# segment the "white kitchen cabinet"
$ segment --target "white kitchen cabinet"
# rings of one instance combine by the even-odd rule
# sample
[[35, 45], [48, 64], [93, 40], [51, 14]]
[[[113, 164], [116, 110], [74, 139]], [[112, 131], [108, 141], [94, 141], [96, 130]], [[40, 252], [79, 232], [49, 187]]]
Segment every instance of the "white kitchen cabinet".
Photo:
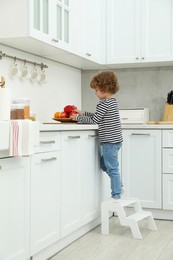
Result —
[[106, 0], [94, 0], [96, 1], [88, 0], [81, 1], [77, 0], [75, 1], [71, 1], [71, 26], [76, 29], [70, 32], [70, 36], [73, 52], [88, 60], [96, 62], [100, 64], [105, 64], [106, 62], [106, 4]]
[[98, 161], [98, 139], [97, 135], [98, 134], [93, 131], [89, 131], [85, 133], [81, 133], [81, 146], [80, 146], [82, 150], [81, 153], [82, 156], [81, 161], [81, 170], [80, 168], [82, 184], [81, 182], [82, 192], [82, 223], [83, 225], [97, 218], [99, 214], [99, 207], [101, 200], [100, 192], [101, 182], [100, 183], [101, 177], [101, 172], [99, 168]]
[[30, 191], [30, 157], [26, 158], [12, 158], [0, 159], [0, 206], [1, 210], [0, 219], [0, 259], [17, 260], [24, 260], [29, 258], [29, 219], [29, 215], [30, 201], [29, 197]]
[[172, 149], [170, 148], [164, 148], [163, 151], [163, 173], [168, 173], [173, 174], [173, 147]]
[[[60, 138], [60, 133], [52, 133], [44, 132], [40, 134], [40, 151], [32, 156], [31, 161], [31, 233], [30, 252], [32, 256], [60, 239]], [[52, 145], [52, 151], [49, 149]], [[47, 149], [47, 152], [44, 150]]]
[[122, 175], [123, 183], [125, 187], [127, 197], [135, 197], [139, 198], [143, 207], [162, 209], [162, 185], [161, 152], [161, 130], [140, 129], [140, 130], [135, 129], [133, 130], [123, 130], [123, 136], [124, 140], [122, 148]]
[[95, 131], [88, 131], [84, 132], [78, 131], [69, 131], [61, 133], [61, 200], [61, 237], [64, 237], [81, 227], [83, 225], [95, 219], [98, 214], [99, 201], [99, 179], [97, 159], [97, 143], [95, 135]]
[[80, 167], [81, 149], [80, 142], [81, 137], [79, 132], [75, 131], [76, 132], [65, 132], [61, 133], [61, 140], [62, 144], [61, 149], [61, 238], [69, 234], [75, 230], [81, 227], [82, 223], [82, 216], [81, 207], [82, 203], [81, 192], [81, 176]]
[[173, 210], [173, 130], [169, 129], [170, 130], [163, 130], [162, 134], [163, 138], [163, 146], [162, 150], [163, 158], [163, 200], [163, 209], [168, 210]]
[[173, 210], [173, 174], [163, 174], [163, 209], [166, 210]]
[[170, 130], [163, 130], [163, 148], [173, 148], [173, 130], [169, 129]]
[[31, 0], [30, 3], [29, 13], [30, 21], [30, 28], [29, 32], [30, 36], [47, 43], [50, 45], [55, 46], [63, 50], [67, 50], [67, 52], [70, 48], [69, 33], [70, 10], [69, 5], [69, 1], [63, 0]]
[[106, 62], [106, 0], [94, 0], [96, 1], [89, 0], [85, 0], [84, 3], [82, 10], [84, 25], [83, 23], [84, 39], [84, 54], [83, 52], [84, 57], [88, 59], [101, 64], [105, 64]]
[[[4, 11], [0, 18], [0, 23], [4, 25], [0, 33], [0, 43], [28, 52], [47, 58], [67, 64], [79, 67], [81, 66], [81, 57], [79, 57], [80, 53], [76, 53], [74, 37], [72, 37], [73, 33], [76, 29], [75, 24], [77, 23], [71, 22], [73, 19], [72, 15], [75, 15], [75, 20], [78, 15], [78, 10], [71, 12], [75, 6], [71, 1], [63, 0], [17, 0], [15, 1], [8, 0], [0, 2], [0, 9]], [[8, 18], [8, 23], [4, 23]], [[19, 13], [19, 5], [20, 7], [20, 16]]]
[[173, 53], [172, 49], [173, 45], [172, 28], [173, 9], [172, 0], [128, 0], [130, 1], [122, 0], [107, 0], [107, 63], [110, 64], [133, 63], [138, 63], [168, 61], [172, 60]]

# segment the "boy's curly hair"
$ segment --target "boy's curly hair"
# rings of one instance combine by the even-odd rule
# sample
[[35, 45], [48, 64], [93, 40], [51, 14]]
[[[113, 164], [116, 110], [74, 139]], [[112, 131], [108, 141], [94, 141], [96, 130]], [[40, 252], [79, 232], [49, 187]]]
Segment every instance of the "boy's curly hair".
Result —
[[118, 91], [120, 86], [119, 87], [118, 79], [117, 75], [112, 71], [101, 71], [92, 78], [90, 83], [90, 87], [94, 89], [97, 87], [100, 91], [104, 92], [104, 91], [109, 93], [114, 94]]

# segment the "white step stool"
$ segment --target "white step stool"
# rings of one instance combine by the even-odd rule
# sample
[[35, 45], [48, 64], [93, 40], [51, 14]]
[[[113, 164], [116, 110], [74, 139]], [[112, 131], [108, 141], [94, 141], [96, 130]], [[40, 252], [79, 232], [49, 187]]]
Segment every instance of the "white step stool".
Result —
[[[142, 239], [142, 237], [137, 222], [143, 219], [147, 219], [148, 223], [148, 228], [151, 230], [157, 230], [157, 228], [151, 212], [142, 210], [140, 202], [138, 199], [128, 199], [115, 200], [111, 198], [107, 200], [106, 200], [101, 203], [101, 230], [102, 234], [109, 234], [109, 212], [116, 212], [118, 216], [121, 225], [125, 226], [129, 226], [131, 229], [133, 237], [137, 239]], [[133, 207], [135, 212], [135, 213], [129, 216], [126, 216], [125, 209], [125, 207]]]

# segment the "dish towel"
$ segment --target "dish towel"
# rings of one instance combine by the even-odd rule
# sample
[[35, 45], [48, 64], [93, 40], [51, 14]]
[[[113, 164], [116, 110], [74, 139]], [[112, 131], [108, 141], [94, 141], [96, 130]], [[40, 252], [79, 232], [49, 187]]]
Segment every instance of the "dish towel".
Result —
[[28, 156], [33, 154], [34, 152], [34, 126], [32, 121], [30, 120], [10, 120], [10, 156]]

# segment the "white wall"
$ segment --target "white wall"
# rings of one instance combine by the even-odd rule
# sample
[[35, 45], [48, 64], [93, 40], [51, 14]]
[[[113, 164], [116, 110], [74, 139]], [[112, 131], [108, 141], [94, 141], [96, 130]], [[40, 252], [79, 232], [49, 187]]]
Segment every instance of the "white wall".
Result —
[[[73, 104], [80, 108], [81, 108], [81, 70], [64, 65], [27, 53], [2, 45], [0, 45], [0, 51], [9, 55], [18, 57], [23, 59], [27, 59], [39, 63], [43, 62], [45, 64], [49, 67], [45, 69], [47, 77], [46, 82], [41, 84], [37, 82], [33, 82], [29, 79], [22, 80], [19, 77], [13, 78], [9, 76], [9, 69], [13, 61], [12, 59], [5, 57], [0, 60], [0, 76], [4, 76], [6, 80], [6, 87], [10, 88], [11, 92], [11, 98], [26, 98], [30, 99], [31, 103], [31, 110], [36, 112], [36, 116], [38, 121], [43, 122], [52, 121], [51, 119], [56, 111], [62, 111], [64, 106], [68, 104]], [[35, 67], [31, 64], [26, 64], [30, 72]], [[17, 63], [19, 67], [23, 65], [19, 60]]]

